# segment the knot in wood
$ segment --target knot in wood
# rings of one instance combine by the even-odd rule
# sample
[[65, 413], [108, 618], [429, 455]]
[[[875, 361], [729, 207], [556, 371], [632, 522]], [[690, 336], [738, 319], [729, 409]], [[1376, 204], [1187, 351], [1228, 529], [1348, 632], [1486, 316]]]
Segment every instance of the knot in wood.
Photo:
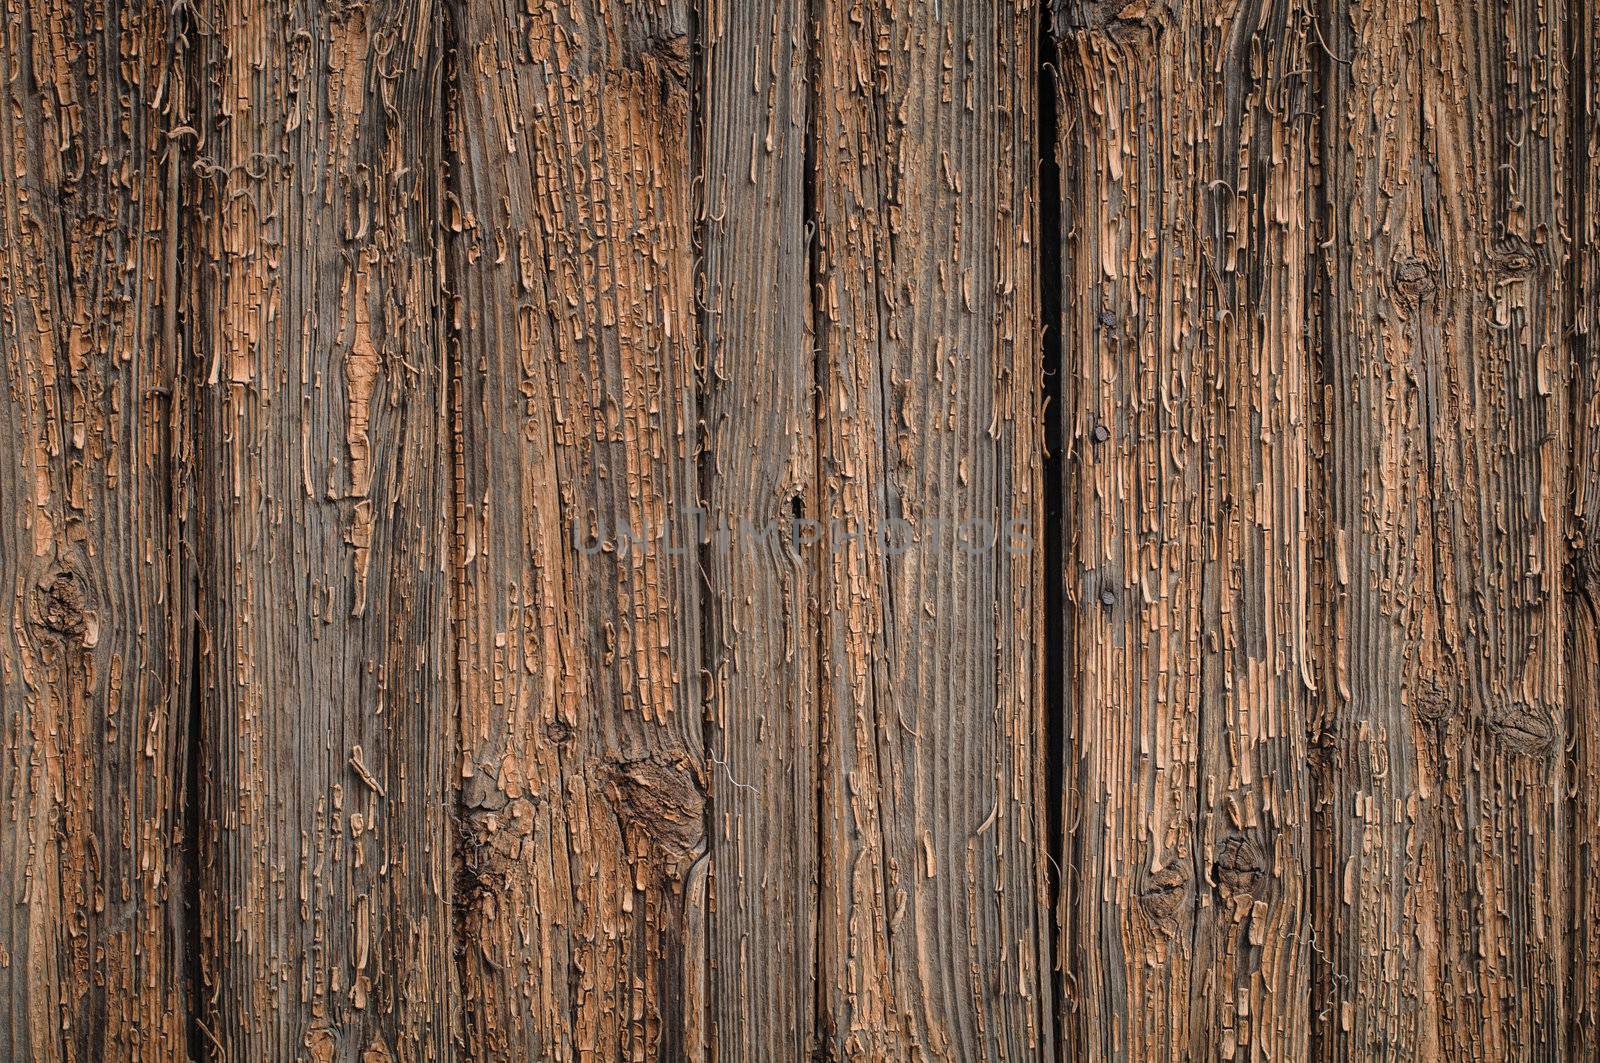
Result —
[[1525, 703], [1506, 704], [1490, 716], [1488, 723], [1489, 729], [1502, 740], [1512, 752], [1534, 756], [1545, 755], [1551, 752], [1556, 734], [1556, 725], [1551, 713]]
[[1342, 763], [1339, 738], [1334, 729], [1322, 728], [1307, 736], [1307, 757], [1311, 771], [1321, 777], [1325, 777]]
[[34, 623], [37, 628], [62, 639], [82, 641], [88, 628], [89, 596], [81, 578], [70, 569], [58, 567], [50, 570], [34, 590], [32, 601]]
[[645, 758], [616, 764], [608, 773], [608, 795], [624, 827], [636, 832], [670, 859], [687, 857], [700, 846], [703, 838], [704, 792], [685, 762], [662, 763]]
[[1420, 682], [1414, 696], [1413, 711], [1418, 719], [1427, 722], [1437, 722], [1449, 716], [1455, 707], [1454, 678], [1447, 673], [1425, 676]]
[[1513, 278], [1526, 276], [1534, 272], [1538, 264], [1538, 255], [1536, 250], [1522, 238], [1514, 234], [1506, 234], [1496, 242], [1492, 254], [1492, 259], [1496, 270], [1503, 278]]
[[1396, 260], [1393, 269], [1393, 285], [1396, 291], [1406, 298], [1417, 302], [1434, 293], [1438, 287], [1438, 271], [1433, 263], [1425, 259], [1413, 257], [1404, 257]]
[[1142, 870], [1136, 887], [1139, 905], [1147, 918], [1156, 928], [1169, 932], [1176, 929], [1188, 904], [1190, 875], [1187, 864], [1175, 863], [1155, 871]]
[[640, 54], [640, 67], [645, 75], [660, 82], [664, 92], [669, 89], [687, 92], [690, 83], [691, 51], [690, 36], [682, 33], [654, 38]]
[[1264, 851], [1254, 839], [1243, 835], [1234, 835], [1223, 838], [1219, 843], [1214, 868], [1214, 879], [1225, 894], [1235, 892], [1254, 892], [1265, 877], [1266, 865]]
[[356, 16], [364, 14], [367, 5], [365, 0], [329, 0], [326, 10], [330, 22], [336, 25], [346, 23]]
[[1153, 25], [1166, 10], [1165, 0], [1055, 0], [1052, 13], [1054, 30], [1058, 36], [1071, 32], [1104, 32]]

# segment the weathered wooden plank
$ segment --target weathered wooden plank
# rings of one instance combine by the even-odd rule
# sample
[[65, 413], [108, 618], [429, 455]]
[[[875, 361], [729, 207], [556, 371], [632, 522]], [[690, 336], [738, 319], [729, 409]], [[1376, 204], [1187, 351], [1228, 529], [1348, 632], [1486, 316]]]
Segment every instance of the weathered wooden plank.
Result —
[[1067, 993], [1062, 1021], [1069, 1054], [1100, 1059], [1294, 1058], [1306, 1052], [1308, 955], [1305, 932], [1308, 847], [1304, 733], [1307, 709], [1306, 382], [1305, 328], [1309, 158], [1303, 9], [1292, 1], [1246, 5], [1190, 1], [1157, 6], [1063, 5], [1057, 10], [1061, 195], [1065, 544], [1066, 855], [1060, 924]]
[[694, 542], [697, 442], [693, 125], [689, 92], [691, 15], [686, 3], [638, 4], [600, 0], [527, 9], [519, 0], [464, 0], [459, 9], [453, 230], [449, 267], [461, 373], [459, 508], [464, 836], [461, 911], [463, 977], [471, 1058], [652, 1059], [704, 1053], [705, 863], [699, 546]]
[[1030, 540], [1042, 534], [1035, 229], [1034, 58], [1037, 9], [1007, 0], [869, 5], [824, 0], [814, 6], [814, 198], [820, 490], [811, 555], [818, 565], [823, 733], [819, 1002], [827, 1053], [848, 1058], [1014, 1059], [1052, 1056], [1054, 1011], [1049, 995], [1042, 780], [1043, 702], [1037, 665], [1039, 560]]
[[1196, 836], [1201, 737], [1200, 615], [1206, 402], [1200, 330], [1201, 189], [1192, 178], [1200, 129], [1203, 73], [1192, 46], [1196, 8], [1186, 2], [1159, 19], [1118, 21], [1098, 5], [1067, 5], [1056, 12], [1062, 224], [1062, 344], [1064, 551], [1067, 744], [1064, 767], [1065, 830], [1059, 964], [1067, 974], [1061, 1032], [1069, 1058], [1187, 1059], [1200, 1031], [1191, 1005], [1204, 972], [1195, 971]]
[[204, 1045], [223, 1059], [438, 1060], [450, 1054], [453, 1017], [449, 828], [452, 678], [448, 655], [449, 445], [438, 260], [442, 48], [436, 8], [404, 1], [310, 6], [252, 0], [209, 0], [194, 9], [201, 201], [194, 221], [190, 320], [195, 344], [202, 649], [204, 867], [201, 881]]
[[1566, 652], [1568, 669], [1567, 712], [1566, 841], [1568, 970], [1564, 972], [1568, 1031], [1567, 1058], [1600, 1058], [1600, 885], [1593, 870], [1600, 865], [1600, 349], [1596, 315], [1600, 310], [1600, 5], [1593, 0], [1574, 0], [1569, 6], [1569, 152], [1570, 280], [1567, 295], [1572, 357], [1571, 519]]
[[1201, 620], [1203, 702], [1198, 807], [1200, 849], [1196, 936], [1201, 1012], [1207, 1025], [1193, 1054], [1256, 1060], [1305, 1059], [1309, 1050], [1310, 801], [1306, 735], [1313, 681], [1309, 624], [1308, 424], [1311, 399], [1307, 336], [1311, 153], [1310, 13], [1302, 0], [1203, 4], [1200, 55], [1210, 71], [1200, 167], [1202, 332], [1207, 368], [1200, 382], [1213, 408], [1205, 432], [1205, 539]]
[[177, 527], [182, 500], [171, 479], [182, 449], [174, 324], [178, 156], [168, 150], [168, 129], [181, 124], [184, 105], [169, 7], [160, 3], [63, 3], [29, 0], [7, 5], [0, 43], [0, 584], [10, 603], [0, 645], [0, 786], [6, 805], [0, 824], [0, 1008], [0, 1058], [20, 1060], [180, 1058], [188, 1051], [187, 933], [181, 899], [187, 869], [182, 799], [190, 626]]
[[704, 149], [703, 270], [702, 492], [706, 500], [708, 770], [711, 901], [707, 924], [711, 1056], [724, 1060], [812, 1060], [819, 1045], [816, 1018], [818, 708], [815, 559], [804, 541], [814, 536], [800, 520], [819, 509], [807, 187], [808, 43], [807, 4], [793, 0], [768, 5], [712, 0], [700, 19], [704, 83], [700, 91]]
[[1563, 11], [1549, 0], [1520, 0], [1491, 7], [1447, 0], [1416, 5], [1325, 4], [1318, 19], [1325, 47], [1322, 129], [1325, 243], [1322, 288], [1328, 607], [1319, 713], [1315, 925], [1319, 954], [1316, 1045], [1319, 1058], [1551, 1059], [1561, 1056], [1564, 942], [1560, 792], [1565, 670], [1562, 646], [1567, 482], [1568, 378], [1562, 343], [1566, 125]]

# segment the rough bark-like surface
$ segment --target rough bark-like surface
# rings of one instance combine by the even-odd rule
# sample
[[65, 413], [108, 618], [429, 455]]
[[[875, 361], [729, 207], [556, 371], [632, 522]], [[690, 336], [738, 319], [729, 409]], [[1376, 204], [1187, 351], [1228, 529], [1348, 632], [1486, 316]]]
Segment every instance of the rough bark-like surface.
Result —
[[819, 538], [808, 550], [818, 573], [823, 734], [819, 992], [825, 1051], [839, 1058], [1013, 1059], [1052, 1055], [1041, 768], [1044, 743], [1036, 539], [1041, 537], [1039, 366], [1034, 238], [1034, 41], [1038, 11], [1008, 0], [971, 0], [939, 6], [895, 2], [876, 7], [826, 0], [815, 5], [813, 122], [819, 437]]
[[1069, 1054], [1101, 1059], [1296, 1058], [1307, 1050], [1306, 868], [1309, 848], [1304, 738], [1309, 670], [1306, 609], [1306, 302], [1308, 142], [1304, 8], [1287, 0], [1267, 4], [1065, 5], [1056, 12], [1059, 53], [1063, 351], [1067, 746], [1064, 787], [1067, 838], [1060, 927], [1068, 998], [1062, 1021]]
[[766, 4], [713, 0], [702, 15], [703, 253], [702, 492], [706, 502], [708, 782], [713, 809], [708, 822], [711, 875], [708, 931], [712, 1057], [721, 1060], [812, 1060], [817, 1049], [818, 730], [816, 564], [802, 520], [817, 512], [815, 362], [812, 351], [807, 132], [809, 30], [806, 5], [796, 0]]
[[1489, 6], [1448, 0], [1411, 5], [1323, 4], [1319, 17], [1323, 54], [1321, 315], [1326, 608], [1316, 728], [1316, 1046], [1319, 1059], [1554, 1059], [1563, 1056], [1563, 975], [1567, 951], [1560, 799], [1566, 710], [1563, 635], [1568, 433], [1568, 366], [1562, 338], [1567, 102], [1563, 5], [1543, 0]]
[[167, 134], [184, 120], [171, 10], [159, 3], [62, 3], [31, 0], [6, 5], [0, 44], [0, 535], [0, 587], [7, 605], [0, 643], [0, 852], [0, 1058], [17, 1061], [182, 1058], [190, 1029], [182, 975], [191, 949], [182, 902], [187, 862], [182, 806], [189, 618], [179, 545], [182, 396], [175, 393], [178, 155]]
[[455, 1001], [450, 931], [449, 765], [453, 693], [449, 663], [449, 439], [439, 307], [440, 39], [436, 8], [404, 1], [303, 6], [268, 0], [210, 0], [195, 7], [198, 202], [189, 275], [198, 427], [203, 818], [209, 834], [202, 849], [203, 1048], [224, 1060], [441, 1060], [449, 1057]]
[[700, 558], [691, 511], [697, 501], [696, 329], [690, 12], [684, 4], [597, 0], [525, 10], [520, 0], [462, 0], [457, 27], [457, 126], [451, 130], [454, 194], [449, 261], [460, 370], [458, 528], [462, 688], [462, 877], [459, 905], [469, 1056], [482, 1059], [658, 1059], [703, 1053], [707, 948]]

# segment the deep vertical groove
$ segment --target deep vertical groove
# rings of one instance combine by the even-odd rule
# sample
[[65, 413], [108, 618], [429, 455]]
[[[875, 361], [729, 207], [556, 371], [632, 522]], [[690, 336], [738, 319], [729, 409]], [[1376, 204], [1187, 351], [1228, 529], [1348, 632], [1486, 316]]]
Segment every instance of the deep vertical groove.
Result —
[[179, 938], [183, 948], [184, 994], [188, 1007], [188, 1059], [196, 1061], [208, 1058], [209, 1041], [203, 1034], [203, 968], [198, 929], [201, 924], [200, 854], [203, 823], [198, 797], [203, 762], [203, 702], [201, 691], [199, 662], [201, 658], [202, 636], [198, 615], [191, 608], [189, 649], [185, 667], [184, 701], [186, 708], [183, 778], [180, 787], [184, 828], [178, 866], [182, 875], [180, 910], [184, 921]]
[[[456, 684], [449, 708], [455, 721], [452, 758], [462, 763], [468, 751], [459, 723], [462, 709], [467, 615], [465, 569], [464, 472], [461, 345], [454, 271], [455, 257], [444, 252], [440, 269], [441, 294], [435, 311], [441, 316], [438, 332], [443, 343], [445, 411], [447, 417], [451, 471], [448, 481], [448, 509], [451, 531], [449, 597], [449, 670]], [[459, 62], [455, 2], [448, 0], [440, 5], [437, 17], [442, 68], [439, 80], [440, 104], [440, 215], [437, 220], [441, 245], [447, 244], [454, 211], [459, 210]], [[469, 945], [467, 900], [477, 887], [466, 843], [467, 810], [464, 789], [457, 784], [446, 797], [452, 825], [447, 839], [451, 876], [449, 900], [452, 936], [452, 965], [459, 985], [466, 985], [465, 953]], [[470, 1049], [468, 1034], [475, 1029], [472, 993], [459, 993], [461, 1014], [455, 1017], [457, 1043]]]
[[[698, 520], [689, 525], [699, 541], [682, 544], [686, 556], [694, 556], [698, 567], [700, 668], [703, 675], [714, 675], [718, 655], [716, 601], [711, 574], [713, 570], [713, 526], [720, 525], [723, 515], [711, 512], [711, 487], [716, 467], [712, 451], [715, 432], [706, 422], [709, 392], [708, 299], [706, 247], [707, 181], [707, 137], [704, 129], [706, 80], [704, 0], [694, 0], [689, 7], [689, 59], [688, 114], [691, 204], [690, 266], [696, 345], [694, 375], [701, 430], [695, 441], [694, 486]], [[715, 729], [712, 715], [715, 683], [702, 684], [700, 710], [701, 782], [704, 798], [701, 808], [701, 861], [711, 861], [706, 873], [715, 877], [714, 849], [716, 804], [715, 769]], [[696, 1027], [704, 1032], [703, 1052], [708, 1059], [716, 1057], [715, 1000], [710, 992], [689, 993], [684, 986], [685, 1007], [697, 1000], [702, 1012]], [[701, 938], [703, 978], [715, 969], [716, 937], [706, 932]]]
[[1568, 1059], [1594, 1058], [1600, 1047], [1600, 952], [1595, 946], [1600, 896], [1592, 880], [1598, 837], [1595, 788], [1600, 751], [1596, 742], [1594, 697], [1600, 677], [1600, 547], [1596, 544], [1597, 459], [1600, 455], [1600, 367], [1596, 366], [1591, 334], [1599, 295], [1596, 243], [1600, 228], [1593, 215], [1600, 186], [1600, 127], [1596, 127], [1600, 69], [1596, 68], [1600, 7], [1592, 0], [1571, 0], [1568, 9], [1568, 67], [1572, 80], [1568, 101], [1567, 157], [1569, 262], [1565, 334], [1570, 345], [1569, 486], [1566, 629], [1563, 634], [1568, 672], [1565, 766], [1568, 807], [1565, 837], [1569, 905], [1566, 928], [1571, 937], [1566, 983], [1564, 1050]]
[[[806, 280], [809, 297], [807, 334], [811, 344], [813, 410], [813, 482], [820, 493], [824, 466], [823, 414], [826, 407], [824, 350], [819, 331], [827, 320], [823, 298], [817, 185], [821, 64], [818, 34], [820, 0], [805, 0], [805, 95], [802, 229], [806, 242]], [[825, 711], [830, 701], [823, 696], [824, 627], [819, 616], [813, 638], [816, 679], [813, 744], [818, 760], [813, 784], [817, 864], [813, 882], [820, 882], [824, 863], [828, 860], [825, 768], [828, 722]], [[830, 1026], [831, 1014], [825, 999], [827, 987], [824, 977], [816, 978], [813, 1000], [813, 1027], [819, 1039], [813, 1054], [819, 1059], [830, 1059], [834, 1033]], [[813, 961], [823, 970], [823, 890], [813, 889]], [[819, 600], [816, 584], [821, 568], [820, 553], [814, 544], [804, 549], [813, 553], [801, 562], [808, 574], [813, 601]], [[820, 497], [815, 500], [820, 515]]]
[[[1063, 420], [1064, 349], [1061, 330], [1061, 180], [1058, 140], [1057, 83], [1058, 56], [1049, 4], [1041, 8], [1035, 80], [1039, 152], [1036, 190], [1039, 206], [1039, 263], [1038, 286], [1042, 354], [1040, 387], [1044, 437], [1043, 472], [1045, 509], [1043, 568], [1044, 615], [1045, 765], [1042, 798], [1046, 803], [1048, 900], [1045, 977], [1056, 982], [1055, 991], [1040, 993], [1046, 1008], [1059, 997], [1064, 1004], [1061, 936], [1065, 928], [1060, 901], [1069, 864], [1064, 831], [1066, 712], [1065, 665], [1068, 624], [1056, 622], [1066, 611], [1064, 536], [1065, 531], [1064, 488], [1066, 435]], [[1059, 1031], [1058, 1054], [1064, 1059], [1070, 1039], [1064, 1020]], [[1065, 1018], [1065, 1007], [1056, 1007], [1060, 1020]]]
[[1341, 61], [1329, 46], [1325, 21], [1332, 8], [1325, 1], [1310, 8], [1316, 45], [1308, 51], [1311, 143], [1305, 208], [1311, 242], [1306, 257], [1308, 401], [1307, 525], [1309, 562], [1308, 575], [1308, 635], [1314, 688], [1308, 692], [1306, 735], [1309, 813], [1308, 826], [1311, 856], [1307, 892], [1311, 921], [1308, 931], [1309, 959], [1308, 1045], [1311, 1060], [1326, 1060], [1334, 1050], [1330, 1024], [1338, 997], [1335, 983], [1338, 975], [1318, 931], [1318, 914], [1335, 902], [1339, 883], [1339, 869], [1318, 866], [1325, 836], [1333, 833], [1326, 806], [1336, 737], [1329, 724], [1331, 646], [1334, 620], [1331, 604], [1332, 530], [1328, 517], [1330, 490], [1327, 460], [1331, 419], [1329, 392], [1336, 378], [1322, 313], [1329, 301], [1326, 247], [1335, 237], [1323, 186], [1324, 165], [1322, 135], [1329, 86]]
[[[199, 361], [188, 346], [189, 330], [179, 324], [181, 310], [187, 309], [182, 292], [195, 300], [202, 289], [184, 276], [192, 231], [179, 204], [192, 191], [189, 176], [193, 138], [177, 133], [188, 128], [190, 115], [180, 112], [171, 117], [165, 160], [168, 167], [167, 222], [173, 244], [166, 283], [165, 354], [172, 367], [167, 398], [169, 417], [167, 504], [177, 558], [169, 599], [182, 612], [175, 627], [187, 629], [186, 653], [181, 661], [179, 701], [184, 713], [178, 816], [183, 828], [172, 863], [180, 876], [174, 915], [182, 921], [175, 938], [182, 949], [182, 993], [186, 1009], [187, 1058], [196, 1062], [210, 1057], [211, 1042], [204, 1024], [204, 956], [201, 945], [205, 823], [200, 796], [206, 759], [202, 678], [203, 632], [197, 607], [204, 568], [187, 536], [193, 529], [192, 512], [184, 511], [192, 499], [193, 479], [189, 465], [198, 450], [188, 364]], [[187, 44], [194, 29], [188, 5], [174, 5], [169, 32], [174, 45], [169, 76], [180, 94], [179, 103], [186, 108], [198, 81]]]

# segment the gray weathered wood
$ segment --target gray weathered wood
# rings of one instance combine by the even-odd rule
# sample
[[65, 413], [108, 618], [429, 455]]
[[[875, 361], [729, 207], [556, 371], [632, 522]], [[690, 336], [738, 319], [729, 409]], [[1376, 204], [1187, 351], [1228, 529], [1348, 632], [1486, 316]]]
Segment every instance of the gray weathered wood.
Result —
[[802, 520], [817, 513], [817, 421], [812, 306], [808, 147], [810, 29], [801, 0], [761, 4], [715, 0], [702, 15], [703, 254], [702, 491], [706, 506], [707, 679], [710, 894], [708, 918], [710, 1047], [716, 1060], [811, 1060], [822, 1047], [817, 1026], [817, 935], [819, 719], [816, 558], [805, 542], [812, 535]]
[[876, 7], [828, 0], [814, 5], [813, 113], [819, 506], [820, 538], [812, 546], [820, 609], [822, 756], [819, 1004], [828, 1052], [840, 1058], [1014, 1059], [1053, 1055], [1042, 782], [1044, 738], [1038, 555], [1029, 540], [1041, 539], [1040, 349], [1037, 334], [1034, 53], [1038, 10], [1009, 0], [971, 0], [941, 6], [896, 2]]

